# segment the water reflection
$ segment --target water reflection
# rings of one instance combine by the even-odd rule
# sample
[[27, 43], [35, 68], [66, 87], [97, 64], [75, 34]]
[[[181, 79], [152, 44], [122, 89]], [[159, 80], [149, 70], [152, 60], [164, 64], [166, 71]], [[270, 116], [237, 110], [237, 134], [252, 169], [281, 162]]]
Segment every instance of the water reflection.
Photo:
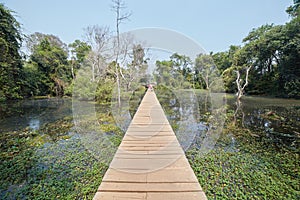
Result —
[[4, 132], [20, 130], [27, 127], [31, 128], [35, 130], [39, 129], [40, 127], [47, 123], [53, 122], [64, 117], [68, 116], [72, 116], [72, 105], [71, 107], [72, 101], [69, 99], [64, 99], [54, 98], [52, 99], [29, 100], [15, 101], [6, 102], [0, 104], [0, 132]]
[[159, 100], [176, 135], [179, 142], [184, 150], [187, 151], [190, 147], [195, 146], [202, 153], [206, 153], [213, 149], [222, 131], [225, 118], [225, 107], [224, 94], [212, 94], [205, 91], [200, 95], [191, 90], [172, 91], [167, 88], [161, 88], [156, 91]]
[[40, 120], [38, 119], [30, 119], [29, 123], [29, 127], [34, 130], [38, 130], [40, 127]]
[[293, 149], [297, 149], [299, 146], [299, 139], [300, 123], [299, 119], [300, 113], [299, 104], [300, 106], [300, 101], [298, 100], [272, 98], [254, 97], [244, 97], [241, 102], [237, 102], [233, 96], [229, 95], [228, 104], [228, 109], [235, 110], [234, 115], [234, 124], [238, 127], [244, 127], [249, 129], [253, 131], [252, 136], [257, 137], [261, 139], [266, 139], [273, 143], [279, 147], [285, 146], [286, 148]]
[[[241, 102], [236, 102], [236, 98], [232, 95], [227, 95], [226, 100], [224, 94], [210, 94], [206, 92], [199, 92], [195, 94], [186, 92], [174, 92], [165, 90], [161, 91], [157, 90], [156, 92], [159, 99], [183, 149], [186, 150], [191, 146], [201, 149], [205, 144], [207, 149], [213, 148], [220, 135], [223, 126], [222, 122], [226, 116], [225, 105], [227, 105], [227, 110], [232, 111], [234, 119], [233, 125], [237, 127], [243, 127], [252, 130], [249, 136], [269, 140], [278, 146], [284, 146], [288, 148], [299, 149], [300, 133], [300, 100], [279, 99], [256, 97], [244, 97]], [[233, 134], [222, 136], [223, 143], [227, 143], [225, 148], [228, 151], [239, 151], [236, 147], [236, 139]], [[208, 136], [213, 135], [213, 137]]]

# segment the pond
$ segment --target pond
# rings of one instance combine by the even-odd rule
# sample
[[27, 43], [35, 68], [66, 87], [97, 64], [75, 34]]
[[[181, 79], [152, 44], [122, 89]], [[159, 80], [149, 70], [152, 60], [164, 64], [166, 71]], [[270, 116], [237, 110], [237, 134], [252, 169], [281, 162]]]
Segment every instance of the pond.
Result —
[[170, 91], [163, 89], [156, 92], [159, 99], [177, 136], [202, 187], [209, 199], [299, 199], [300, 195], [299, 157], [300, 127], [300, 101], [296, 100], [249, 96], [244, 98], [238, 103], [234, 95], [210, 94], [204, 91]]
[[[174, 91], [162, 89], [155, 91], [173, 128], [191, 164], [200, 183], [209, 199], [269, 199], [275, 198], [294, 199], [299, 198], [299, 144], [300, 122], [300, 100], [279, 99], [258, 97], [243, 97], [241, 104], [236, 104], [235, 96], [222, 94], [209, 94], [204, 91]], [[2, 175], [0, 190], [0, 199], [29, 199], [33, 197], [43, 199], [90, 199], [94, 194], [108, 165], [114, 154], [130, 121], [130, 117], [134, 114], [141, 96], [132, 97], [126, 108], [122, 119], [116, 118], [116, 114], [111, 105], [100, 105], [89, 102], [74, 102], [70, 99], [53, 99], [27, 100], [11, 102], [0, 105], [1, 161], [0, 171]], [[73, 105], [80, 110], [85, 110], [79, 119]], [[96, 112], [95, 116], [89, 116], [89, 107]]]
[[39, 129], [43, 125], [47, 123], [53, 122], [64, 117], [68, 116], [72, 116], [72, 101], [69, 99], [65, 99], [54, 98], [50, 99], [30, 100], [16, 101], [12, 101], [0, 104], [0, 132], [5, 132], [19, 130], [28, 127], [35, 130]]
[[[300, 100], [261, 97], [249, 96], [245, 96], [239, 104], [234, 95], [228, 94], [208, 94], [204, 91], [200, 92], [185, 91], [170, 93], [163, 91], [160, 95], [160, 91], [157, 91], [157, 95], [164, 108], [168, 118], [172, 125], [182, 146], [187, 149], [192, 145], [197, 145], [197, 141], [202, 134], [206, 134], [212, 124], [212, 119], [217, 119], [218, 126], [222, 125], [226, 128], [225, 118], [227, 121], [232, 114], [232, 123], [239, 127], [251, 130], [250, 136], [268, 140], [278, 146], [278, 148], [286, 148], [297, 151], [299, 150], [300, 124]], [[231, 136], [233, 143], [236, 140]], [[196, 148], [201, 148], [201, 145]], [[190, 139], [192, 134], [192, 140]], [[187, 144], [188, 139], [189, 143]]]

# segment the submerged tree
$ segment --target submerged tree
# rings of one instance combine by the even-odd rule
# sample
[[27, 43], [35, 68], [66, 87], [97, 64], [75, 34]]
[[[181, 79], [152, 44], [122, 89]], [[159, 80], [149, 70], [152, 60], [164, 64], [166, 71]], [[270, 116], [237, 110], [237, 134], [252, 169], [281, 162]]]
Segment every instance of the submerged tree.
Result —
[[245, 68], [246, 72], [245, 77], [245, 81], [243, 81], [242, 77], [241, 79], [241, 75], [239, 70], [235, 70], [235, 71], [237, 75], [236, 82], [235, 80], [237, 87], [237, 98], [239, 101], [244, 94], [244, 92], [247, 85], [248, 87], [249, 81], [248, 83], [249, 76], [249, 72], [252, 66]]

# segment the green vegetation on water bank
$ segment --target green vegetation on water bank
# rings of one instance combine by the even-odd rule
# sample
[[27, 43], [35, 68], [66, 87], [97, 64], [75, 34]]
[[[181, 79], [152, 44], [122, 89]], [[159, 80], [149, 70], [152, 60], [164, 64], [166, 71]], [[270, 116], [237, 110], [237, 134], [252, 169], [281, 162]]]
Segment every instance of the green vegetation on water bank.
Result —
[[[72, 117], [66, 117], [50, 123], [46, 123], [37, 130], [26, 128], [21, 130], [1, 133], [1, 157], [0, 172], [2, 176], [0, 187], [1, 199], [92, 199], [109, 164], [95, 156], [93, 152], [88, 150], [80, 137], [73, 128]], [[259, 130], [255, 131], [239, 126], [240, 118], [233, 124], [234, 111], [229, 109], [226, 114], [227, 118], [223, 131], [214, 149], [203, 156], [194, 145], [185, 153], [202, 187], [209, 199], [297, 199], [299, 195], [299, 145], [292, 148], [285, 148], [285, 146], [279, 145], [271, 138], [264, 137], [264, 132]], [[120, 143], [124, 133], [115, 124], [112, 114], [109, 110], [99, 108], [96, 113], [100, 124], [100, 129], [107, 134], [112, 146], [103, 146], [101, 150], [105, 152], [107, 148], [116, 148]], [[171, 121], [180, 117], [178, 110], [173, 108], [180, 106], [174, 99], [176, 95], [162, 87], [156, 90], [164, 109]], [[143, 91], [139, 91], [130, 97], [129, 103], [132, 117], [143, 95]], [[288, 124], [287, 116], [277, 113], [274, 120], [280, 120]], [[205, 91], [198, 91], [197, 94], [205, 97]], [[208, 119], [210, 114], [203, 115], [201, 120]], [[89, 118], [86, 118], [86, 125], [89, 125]], [[106, 103], [103, 107], [110, 107]], [[173, 124], [175, 130], [178, 125]]]
[[87, 150], [79, 137], [70, 133], [70, 129], [73, 125], [72, 121], [69, 117], [44, 125], [40, 130], [34, 130], [27, 128], [17, 131], [2, 133], [1, 138], [1, 156], [0, 171], [1, 175], [0, 188], [0, 199], [80, 199], [92, 199], [109, 164], [97, 159], [92, 153]]
[[[234, 111], [236, 99], [229, 95], [227, 96], [226, 113], [226, 119], [221, 133], [213, 149], [204, 154], [201, 148], [201, 135], [197, 136], [200, 140], [200, 145], [197, 143], [192, 143], [190, 147], [185, 153], [204, 191], [209, 199], [299, 199], [300, 195], [300, 186], [299, 188], [300, 174], [299, 170], [300, 162], [300, 147], [299, 122], [298, 118], [300, 113], [299, 106], [300, 102], [296, 100], [287, 100], [270, 98], [252, 97], [243, 98], [243, 107], [237, 112]], [[164, 87], [157, 87], [156, 93], [169, 119], [174, 130], [177, 130], [178, 126], [183, 125], [178, 123], [183, 117], [179, 111], [187, 105], [180, 105], [180, 100], [185, 98], [191, 99], [192, 92], [188, 92], [187, 98], [183, 90], [179, 92], [180, 96], [176, 96], [177, 91], [173, 91]], [[197, 95], [201, 122], [206, 122], [213, 117], [211, 108], [218, 106], [210, 104], [213, 99], [209, 99], [209, 93], [205, 91], [196, 90], [194, 94]]]
[[[106, 159], [111, 160], [114, 154], [108, 155], [110, 158], [100, 158], [89, 149], [79, 133], [74, 129], [73, 118], [70, 116], [48, 123], [44, 123], [37, 131], [28, 127], [20, 130], [4, 132], [0, 134], [0, 146], [1, 154], [0, 172], [1, 176], [0, 185], [0, 199], [76, 199], [92, 199], [95, 194], [103, 176], [109, 165]], [[102, 102], [101, 106], [96, 103], [97, 117], [101, 131], [108, 136], [111, 146], [103, 146], [103, 151], [111, 152], [110, 148], [115, 149], [121, 142], [124, 133], [120, 128], [115, 125], [111, 111], [106, 108], [111, 106], [106, 102]], [[145, 90], [142, 88], [134, 92], [134, 95], [126, 94], [129, 98], [130, 111], [133, 116], [144, 94]], [[89, 115], [83, 122], [82, 127], [91, 127]], [[92, 143], [92, 141], [87, 142]]]
[[[273, 143], [251, 135], [251, 130], [234, 127], [225, 128], [220, 139], [219, 146], [206, 154], [201, 154], [195, 149], [191, 149], [186, 153], [192, 167], [203, 189], [206, 193], [208, 199], [299, 199], [300, 195], [299, 178], [300, 180], [299, 165], [299, 148], [297, 152], [292, 152], [288, 150], [278, 149]], [[232, 141], [228, 134], [233, 134], [235, 137], [235, 145], [229, 149], [228, 147]]]

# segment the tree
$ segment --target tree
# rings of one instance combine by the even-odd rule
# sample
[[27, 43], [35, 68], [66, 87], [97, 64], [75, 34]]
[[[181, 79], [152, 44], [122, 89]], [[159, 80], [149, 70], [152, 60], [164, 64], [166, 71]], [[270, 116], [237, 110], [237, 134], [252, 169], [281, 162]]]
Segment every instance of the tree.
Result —
[[233, 85], [235, 77], [234, 78], [233, 74], [236, 69], [236, 68], [234, 65], [234, 59], [236, 54], [241, 48], [242, 47], [238, 46], [231, 45], [227, 51], [223, 52], [219, 52], [212, 55], [214, 62], [221, 74], [223, 79], [225, 90], [227, 92], [234, 93], [236, 90], [236, 86], [234, 83]]
[[77, 70], [83, 65], [87, 58], [89, 53], [91, 50], [91, 46], [86, 43], [79, 40], [75, 40], [74, 42], [68, 45], [70, 49], [71, 53], [71, 70], [73, 79], [75, 78]]
[[91, 65], [91, 69], [92, 81], [95, 82], [97, 78], [103, 76], [105, 73], [106, 68], [107, 64], [107, 61], [112, 57], [109, 45], [109, 40], [110, 42], [112, 35], [111, 37], [110, 31], [108, 27], [101, 27], [97, 25], [93, 26], [90, 26], [85, 29], [86, 33], [86, 42], [90, 47], [91, 45], [91, 50], [87, 56], [87, 59], [90, 65]]
[[147, 59], [145, 59], [145, 52], [143, 47], [139, 44], [135, 45], [133, 45], [132, 53], [128, 56], [132, 59], [126, 66], [127, 67], [120, 70], [121, 74], [126, 86], [126, 90], [129, 91], [135, 87], [132, 88], [132, 86], [135, 82], [135, 86], [139, 83], [141, 79], [145, 77], [147, 68], [148, 67], [147, 63]]
[[29, 54], [29, 55], [33, 53], [36, 48], [36, 46], [40, 44], [43, 40], [47, 39], [52, 46], [55, 46], [62, 49], [66, 52], [68, 51], [68, 46], [59, 39], [60, 38], [51, 34], [46, 34], [38, 32], [34, 32], [36, 33], [30, 34], [30, 35], [26, 37], [26, 45], [27, 51]]
[[256, 80], [249, 83], [249, 90], [251, 93], [262, 94], [273, 94], [290, 97], [296, 97], [293, 95], [289, 95], [289, 81], [292, 85], [297, 84], [300, 76], [299, 66], [300, 62], [300, 54], [299, 47], [300, 39], [299, 35], [300, 29], [300, 20], [298, 16], [286, 24], [284, 25], [265, 25], [251, 31], [247, 37], [243, 41], [246, 43], [241, 52], [242, 52], [243, 56], [239, 55], [240, 58], [243, 57], [240, 64], [244, 64], [247, 66], [253, 65], [252, 77]]
[[210, 90], [213, 84], [214, 84], [218, 77], [219, 76], [218, 71], [211, 55], [201, 54], [199, 54], [196, 59], [195, 62], [195, 70], [202, 78], [205, 84], [205, 88], [208, 90]]
[[30, 61], [29, 62], [33, 65], [37, 67], [40, 72], [42, 77], [40, 81], [41, 81], [40, 87], [39, 91], [42, 93], [39, 95], [47, 95], [64, 96], [64, 89], [70, 84], [71, 78], [71, 71], [67, 61], [68, 56], [67, 52], [63, 49], [55, 45], [51, 44], [46, 36], [39, 44], [34, 46], [33, 52], [30, 57]]
[[128, 20], [131, 15], [131, 13], [125, 13], [123, 14], [120, 12], [126, 8], [125, 3], [121, 0], [112, 0], [112, 8], [116, 15], [116, 30], [117, 34], [116, 38], [117, 40], [116, 44], [115, 65], [115, 73], [117, 85], [118, 95], [118, 105], [120, 108], [121, 104], [121, 91], [120, 87], [121, 87], [120, 83], [120, 79], [119, 74], [121, 69], [120, 68], [119, 60], [120, 50], [120, 24], [127, 20]]
[[175, 53], [171, 55], [169, 60], [157, 61], [156, 62], [156, 67], [154, 73], [154, 77], [157, 83], [157, 84], [161, 84], [168, 87], [179, 89], [185, 89], [192, 88], [194, 85], [194, 75], [192, 67], [192, 63], [190, 58], [184, 55], [181, 55], [177, 53]]
[[281, 61], [278, 66], [279, 76], [278, 86], [281, 90], [285, 97], [289, 97], [300, 98], [300, 66], [300, 38], [299, 34], [300, 30], [300, 16], [297, 16], [284, 26], [282, 33], [283, 34], [282, 38], [281, 57], [280, 56]]
[[170, 58], [173, 63], [173, 68], [174, 78], [177, 79], [179, 87], [182, 88], [191, 88], [192, 86], [195, 87], [194, 84], [194, 78], [193, 74], [192, 63], [191, 59], [187, 56], [183, 55], [180, 55], [176, 53], [174, 53]]
[[[243, 46], [230, 46], [229, 50], [224, 52], [219, 52], [212, 55], [215, 63], [221, 73], [225, 84], [226, 92], [243, 91], [239, 93], [272, 95], [277, 96], [299, 98], [300, 96], [300, 38], [299, 34], [300, 30], [300, 19], [299, 15], [300, 9], [300, 0], [294, 0], [294, 4], [287, 9], [287, 13], [291, 15], [291, 20], [283, 25], [266, 24], [252, 30], [249, 33], [243, 40]], [[212, 63], [208, 58], [206, 62], [203, 58], [196, 58], [195, 79], [201, 86], [202, 81], [208, 87], [209, 78], [208, 74], [210, 67], [214, 65], [205, 63]]]
[[290, 6], [286, 9], [286, 11], [291, 17], [295, 17], [299, 16], [300, 12], [300, 7], [299, 9], [300, 4], [300, 0], [294, 0], [294, 5]]
[[236, 74], [237, 74], [236, 83], [238, 91], [237, 92], [237, 98], [239, 101], [244, 94], [245, 87], [249, 85], [248, 84], [249, 72], [252, 66], [245, 68], [246, 71], [245, 80], [244, 82], [243, 79], [241, 79], [240, 71], [239, 70], [235, 70]]
[[232, 45], [229, 48], [229, 50], [224, 52], [218, 52], [214, 54], [212, 54], [212, 57], [215, 64], [220, 72], [221, 73], [232, 66], [233, 64], [233, 60], [235, 53], [242, 47], [238, 46]]
[[21, 57], [19, 52], [21, 45], [22, 40], [22, 36], [19, 23], [12, 14], [14, 12], [7, 8], [2, 4], [0, 4], [0, 52], [1, 50], [0, 57], [0, 100], [12, 99], [21, 98], [22, 96], [21, 92], [23, 87], [22, 72], [22, 66]]
[[174, 74], [173, 72], [172, 74], [173, 66], [173, 62], [171, 61], [156, 61], [156, 67], [154, 73], [154, 78], [158, 85], [163, 85], [163, 86], [176, 88], [177, 85], [175, 84], [177, 83], [173, 76]]

